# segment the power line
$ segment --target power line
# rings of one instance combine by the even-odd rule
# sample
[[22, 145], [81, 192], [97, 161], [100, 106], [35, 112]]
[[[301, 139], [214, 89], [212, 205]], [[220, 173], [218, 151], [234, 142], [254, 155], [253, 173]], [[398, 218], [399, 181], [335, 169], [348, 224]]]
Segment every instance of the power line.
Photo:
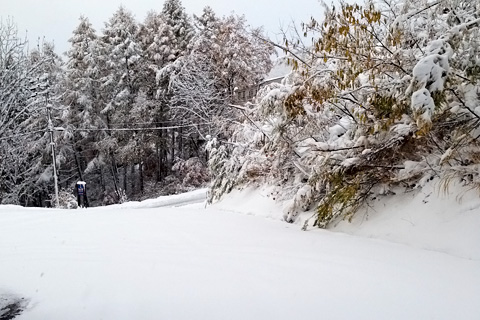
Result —
[[5, 140], [16, 138], [22, 136], [26, 136], [34, 134], [44, 132], [42, 133], [48, 132], [48, 129], [43, 129], [41, 130], [40, 130], [29, 132], [18, 133], [14, 135], [2, 137], [0, 137], [0, 141]]
[[[211, 122], [209, 123], [189, 124], [173, 126], [153, 127], [128, 128], [75, 128], [71, 131], [149, 131], [164, 130], [181, 129], [179, 128], [193, 127], [211, 124]], [[49, 131], [48, 129], [43, 129], [35, 131], [28, 132], [24, 132], [13, 135], [2, 137], [0, 137], [0, 141], [5, 140], [16, 138], [21, 136], [25, 136], [32, 135], [38, 133], [45, 133]], [[64, 131], [62, 130], [55, 130], [58, 131]]]
[[202, 125], [207, 125], [212, 123], [199, 123], [201, 124], [180, 125], [175, 126], [171, 126], [144, 128], [145, 127], [137, 128], [94, 128], [88, 129], [89, 128], [82, 129], [84, 128], [77, 128], [72, 130], [75, 131], [148, 131], [163, 130], [180, 129], [178, 128], [194, 127]]
[[[134, 125], [154, 125], [170, 123], [178, 123], [181, 121], [175, 120], [164, 120], [160, 121], [142, 122], [129, 123], [129, 124]], [[110, 126], [121, 126], [125, 125], [125, 123], [110, 123]]]

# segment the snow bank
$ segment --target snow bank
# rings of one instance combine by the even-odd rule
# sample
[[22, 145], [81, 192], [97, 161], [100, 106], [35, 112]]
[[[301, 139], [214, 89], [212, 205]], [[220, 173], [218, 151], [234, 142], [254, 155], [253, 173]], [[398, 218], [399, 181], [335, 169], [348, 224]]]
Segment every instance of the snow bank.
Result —
[[[368, 206], [356, 214], [352, 222], [341, 221], [331, 227], [329, 231], [349, 234], [362, 237], [380, 239], [428, 250], [436, 251], [468, 259], [480, 260], [480, 203], [480, 199], [477, 190], [472, 190], [459, 184], [452, 184], [446, 193], [442, 190], [442, 186], [437, 181], [431, 181], [423, 188], [404, 193], [405, 190], [399, 190], [396, 195], [381, 196], [371, 201]], [[271, 189], [261, 189], [247, 188], [243, 190], [235, 190], [220, 202], [213, 205], [213, 208], [244, 213], [283, 221], [282, 207], [284, 203], [274, 201]], [[295, 222], [299, 229], [303, 226], [305, 220], [313, 216], [314, 211], [301, 214]]]
[[208, 189], [200, 189], [189, 192], [175, 195], [165, 196], [161, 196], [157, 198], [153, 199], [149, 199], [142, 201], [131, 201], [120, 204], [109, 206], [121, 209], [139, 209], [146, 208], [169, 207], [184, 206], [194, 204], [200, 204], [204, 206], [206, 201], [206, 197]]
[[274, 219], [277, 220], [283, 220], [283, 211], [282, 202], [276, 201], [274, 188], [270, 187], [260, 188], [249, 187], [242, 189], [235, 189], [221, 199], [222, 200], [209, 206], [209, 208], [213, 209], [240, 213]]
[[405, 193], [398, 193], [394, 195], [380, 197], [371, 202], [371, 206], [364, 209], [355, 216], [351, 223], [342, 221], [332, 228], [332, 231], [346, 233], [363, 237], [376, 238], [404, 244], [424, 249], [441, 252], [468, 259], [480, 260], [480, 199], [477, 190], [472, 190], [459, 184], [452, 184], [446, 193], [438, 182], [431, 182], [420, 189]]

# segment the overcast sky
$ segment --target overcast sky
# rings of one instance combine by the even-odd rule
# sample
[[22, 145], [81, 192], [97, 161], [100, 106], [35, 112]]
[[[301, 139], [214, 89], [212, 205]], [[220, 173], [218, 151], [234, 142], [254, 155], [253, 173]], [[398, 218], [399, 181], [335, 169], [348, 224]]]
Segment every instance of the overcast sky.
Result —
[[[119, 6], [122, 5], [134, 13], [137, 21], [142, 21], [149, 10], [161, 11], [165, 0], [0, 0], [0, 18], [12, 17], [18, 27], [20, 35], [24, 35], [28, 29], [28, 38], [36, 43], [36, 39], [45, 37], [46, 40], [54, 42], [58, 52], [65, 52], [70, 45], [67, 41], [78, 24], [78, 19], [81, 14], [88, 17], [98, 33], [102, 30], [105, 22], [109, 19]], [[288, 26], [292, 20], [297, 22], [309, 20], [312, 15], [320, 19], [322, 10], [318, 0], [181, 0], [188, 14], [201, 14], [203, 7], [210, 5], [219, 16], [228, 15], [233, 11], [238, 15], [244, 14], [249, 24], [255, 27], [263, 25], [269, 36], [274, 40], [279, 31], [281, 26]]]

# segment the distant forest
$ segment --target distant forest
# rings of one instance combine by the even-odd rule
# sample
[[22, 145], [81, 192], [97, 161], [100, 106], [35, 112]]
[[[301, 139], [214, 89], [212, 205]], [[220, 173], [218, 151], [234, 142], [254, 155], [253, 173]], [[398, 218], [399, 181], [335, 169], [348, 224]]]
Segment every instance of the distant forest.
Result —
[[[271, 68], [273, 47], [264, 40], [261, 29], [250, 29], [244, 17], [234, 15], [218, 18], [210, 7], [206, 7], [201, 16], [188, 17], [179, 0], [167, 0], [160, 13], [150, 11], [143, 23], [138, 23], [127, 9], [120, 7], [107, 22], [100, 33], [93, 29], [87, 17], [81, 17], [77, 28], [73, 30], [69, 49], [64, 59], [56, 54], [52, 43], [41, 43], [35, 50], [27, 51], [32, 45], [23, 41], [17, 32], [14, 21], [3, 21], [0, 27], [0, 178], [0, 199], [3, 204], [19, 204], [29, 206], [51, 206], [53, 201], [55, 172], [63, 198], [68, 198], [78, 180], [86, 181], [89, 199], [93, 205], [108, 204], [183, 191], [202, 186], [209, 180], [205, 143], [211, 137], [227, 140], [232, 123], [241, 119], [241, 112], [230, 105], [233, 101], [236, 89], [255, 86]], [[55, 169], [52, 160], [52, 143], [55, 154]]]

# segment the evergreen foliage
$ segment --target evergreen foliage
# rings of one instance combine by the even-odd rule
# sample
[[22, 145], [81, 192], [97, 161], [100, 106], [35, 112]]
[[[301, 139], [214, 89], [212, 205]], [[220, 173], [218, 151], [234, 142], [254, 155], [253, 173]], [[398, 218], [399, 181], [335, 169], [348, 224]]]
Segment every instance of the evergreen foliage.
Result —
[[[87, 17], [82, 16], [69, 41], [71, 46], [63, 63], [51, 44], [41, 43], [33, 50], [18, 37], [13, 21], [0, 22], [0, 203], [12, 203], [33, 206], [50, 206], [53, 192], [52, 146], [49, 135], [52, 131], [60, 193], [61, 206], [71, 206], [68, 194], [78, 180], [86, 181], [90, 205], [110, 204], [131, 199], [140, 199], [207, 185], [209, 178], [205, 145], [210, 135], [225, 140], [232, 123], [242, 115], [229, 105], [234, 89], [230, 88], [227, 95], [225, 81], [219, 78], [221, 62], [213, 59], [218, 54], [229, 54], [229, 64], [250, 65], [241, 77], [248, 79], [248, 85], [253, 85], [269, 70], [271, 45], [261, 46], [256, 38], [251, 37], [245, 20], [234, 16], [218, 20], [219, 25], [207, 24], [209, 29], [196, 28], [179, 0], [166, 0], [160, 12], [150, 11], [143, 23], [137, 22], [131, 12], [123, 7], [118, 8], [97, 34]], [[221, 34], [227, 39], [243, 39], [217, 42], [215, 52], [211, 41]], [[220, 47], [233, 44], [236, 50], [246, 52], [244, 56], [233, 56], [231, 49]], [[200, 49], [199, 44], [210, 42], [211, 47]], [[238, 70], [229, 68], [231, 79]], [[264, 55], [253, 52], [265, 50]]]

